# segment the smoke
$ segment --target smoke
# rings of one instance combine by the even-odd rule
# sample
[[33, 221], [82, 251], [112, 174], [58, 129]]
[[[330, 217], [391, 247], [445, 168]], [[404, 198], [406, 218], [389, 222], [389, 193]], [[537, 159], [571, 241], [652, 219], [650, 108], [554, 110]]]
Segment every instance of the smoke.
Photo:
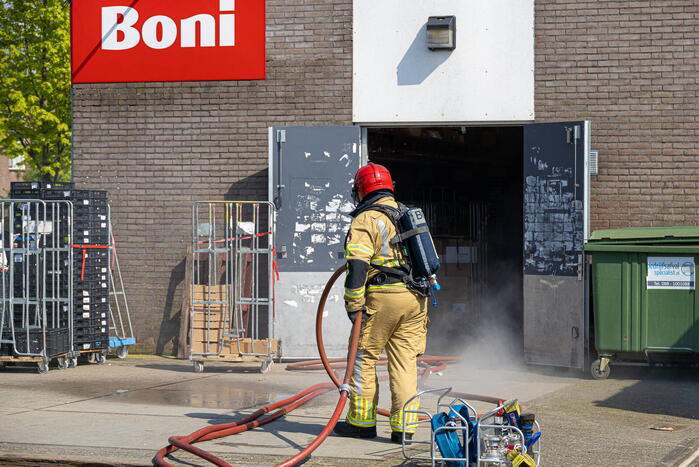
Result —
[[[510, 269], [489, 287], [484, 284], [478, 289], [445, 291], [444, 307], [430, 308], [431, 324], [428, 329], [428, 352], [435, 355], [452, 355], [462, 357], [459, 367], [466, 369], [514, 369], [523, 367], [522, 298], [522, 274], [516, 274]], [[462, 305], [457, 301], [462, 299], [466, 310], [460, 311]]]

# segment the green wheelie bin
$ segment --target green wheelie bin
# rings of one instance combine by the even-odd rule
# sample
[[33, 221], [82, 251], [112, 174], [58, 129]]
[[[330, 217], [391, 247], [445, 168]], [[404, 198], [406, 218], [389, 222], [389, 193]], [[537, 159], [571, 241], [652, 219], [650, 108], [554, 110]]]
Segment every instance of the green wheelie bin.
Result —
[[585, 248], [592, 260], [592, 295], [594, 330], [594, 342], [598, 357], [591, 365], [591, 374], [596, 380], [609, 377], [611, 361], [655, 364], [664, 363], [696, 363], [699, 356], [699, 306], [695, 288], [696, 266], [699, 259], [699, 227], [660, 227], [601, 230], [593, 232]]

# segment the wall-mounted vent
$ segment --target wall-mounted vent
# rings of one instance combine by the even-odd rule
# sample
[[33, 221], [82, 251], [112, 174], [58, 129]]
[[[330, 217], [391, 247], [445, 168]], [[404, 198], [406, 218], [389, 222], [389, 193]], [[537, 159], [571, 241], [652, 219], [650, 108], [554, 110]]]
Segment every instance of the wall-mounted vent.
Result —
[[589, 153], [589, 159], [588, 157], [589, 165], [589, 171], [590, 175], [598, 175], [598, 150], [590, 150]]

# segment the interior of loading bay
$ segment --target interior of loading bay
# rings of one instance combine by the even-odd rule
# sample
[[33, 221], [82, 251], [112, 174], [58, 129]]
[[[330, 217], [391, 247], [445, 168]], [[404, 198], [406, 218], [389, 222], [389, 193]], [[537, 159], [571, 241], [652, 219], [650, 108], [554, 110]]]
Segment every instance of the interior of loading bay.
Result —
[[446, 351], [464, 350], [470, 343], [500, 341], [503, 348], [521, 349], [523, 308], [522, 277], [523, 194], [522, 127], [510, 126], [440, 127], [370, 128], [367, 135], [369, 161], [384, 165], [392, 172], [397, 199], [407, 205], [419, 206], [424, 211], [442, 264], [438, 276], [443, 289], [437, 294], [438, 308], [430, 307], [430, 320], [427, 352], [442, 354]]

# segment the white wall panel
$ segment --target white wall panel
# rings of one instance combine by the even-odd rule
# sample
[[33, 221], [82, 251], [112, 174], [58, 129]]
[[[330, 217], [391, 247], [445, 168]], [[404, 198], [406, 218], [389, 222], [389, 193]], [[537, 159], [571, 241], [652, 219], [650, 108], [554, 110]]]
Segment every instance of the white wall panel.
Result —
[[[529, 121], [534, 119], [534, 0], [354, 0], [353, 120], [358, 123], [467, 122]], [[455, 51], [431, 51], [426, 48], [425, 25], [429, 16], [456, 15], [457, 45]]]

